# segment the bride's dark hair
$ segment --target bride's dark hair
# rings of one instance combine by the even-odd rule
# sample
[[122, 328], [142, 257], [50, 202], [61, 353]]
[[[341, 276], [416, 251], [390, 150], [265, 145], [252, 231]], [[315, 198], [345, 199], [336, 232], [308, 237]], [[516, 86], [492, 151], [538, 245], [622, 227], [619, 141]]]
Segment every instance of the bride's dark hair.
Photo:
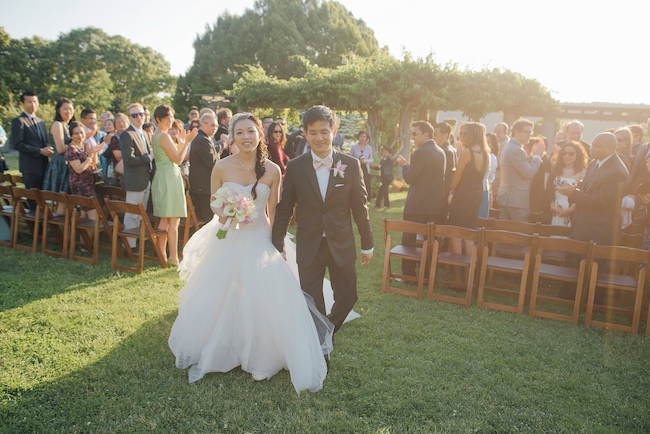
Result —
[[245, 112], [236, 114], [231, 120], [229, 127], [230, 140], [234, 140], [234, 130], [237, 123], [244, 120], [250, 120], [255, 124], [255, 128], [257, 129], [260, 140], [257, 147], [255, 167], [256, 181], [251, 192], [253, 199], [257, 199], [256, 188], [260, 179], [266, 172], [265, 164], [267, 157], [267, 145], [262, 122], [254, 115], [251, 113]]

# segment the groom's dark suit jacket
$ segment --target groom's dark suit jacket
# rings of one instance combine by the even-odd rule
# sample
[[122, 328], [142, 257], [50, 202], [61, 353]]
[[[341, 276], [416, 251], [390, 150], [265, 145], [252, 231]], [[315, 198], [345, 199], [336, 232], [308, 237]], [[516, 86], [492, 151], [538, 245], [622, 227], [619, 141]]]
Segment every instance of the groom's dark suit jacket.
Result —
[[28, 173], [37, 174], [45, 174], [49, 159], [39, 153], [41, 149], [48, 146], [47, 141], [47, 133], [44, 120], [34, 116], [34, 123], [25, 112], [12, 120], [11, 131], [11, 139], [13, 148], [19, 151], [19, 170], [24, 174]]
[[318, 252], [324, 232], [332, 255], [337, 265], [341, 266], [353, 264], [356, 259], [356, 249], [351, 221], [353, 217], [360, 233], [362, 250], [372, 249], [374, 245], [366, 200], [366, 192], [359, 160], [333, 150], [333, 168], [340, 161], [347, 166], [344, 172], [344, 177], [335, 176], [331, 170], [325, 200], [322, 199], [315, 171], [311, 152], [299, 156], [288, 163], [283, 184], [282, 197], [277, 207], [272, 234], [273, 245], [280, 251], [284, 251], [284, 238], [295, 206], [297, 203], [296, 255], [298, 265], [306, 267], [312, 264]]

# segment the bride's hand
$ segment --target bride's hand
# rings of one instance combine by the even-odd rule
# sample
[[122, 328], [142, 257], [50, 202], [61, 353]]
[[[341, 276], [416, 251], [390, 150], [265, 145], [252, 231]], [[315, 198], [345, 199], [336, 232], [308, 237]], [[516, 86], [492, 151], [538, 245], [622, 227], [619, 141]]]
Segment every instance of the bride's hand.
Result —
[[282, 251], [284, 252], [281, 252], [281, 254], [284, 260], [287, 261], [287, 256], [286, 251]]

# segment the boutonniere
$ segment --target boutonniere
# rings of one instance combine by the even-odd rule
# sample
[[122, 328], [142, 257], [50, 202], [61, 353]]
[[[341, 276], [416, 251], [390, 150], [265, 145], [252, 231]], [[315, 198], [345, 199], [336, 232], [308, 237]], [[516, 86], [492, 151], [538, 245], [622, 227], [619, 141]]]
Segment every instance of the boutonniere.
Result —
[[343, 163], [339, 160], [331, 169], [332, 173], [333, 171], [333, 176], [339, 176], [344, 179], [344, 172], [347, 166], [346, 164], [341, 164]]

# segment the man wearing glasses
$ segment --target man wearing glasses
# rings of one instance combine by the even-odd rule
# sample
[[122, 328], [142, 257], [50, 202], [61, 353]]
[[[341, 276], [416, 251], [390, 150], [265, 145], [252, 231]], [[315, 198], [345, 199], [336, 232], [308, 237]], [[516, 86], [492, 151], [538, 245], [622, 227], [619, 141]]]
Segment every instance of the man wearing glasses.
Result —
[[534, 125], [532, 121], [525, 119], [518, 119], [512, 126], [512, 137], [501, 151], [499, 165], [501, 172], [500, 185], [497, 198], [500, 209], [499, 219], [528, 222], [530, 210], [530, 186], [531, 180], [540, 167], [545, 149], [544, 142], [540, 140], [532, 148], [532, 157], [530, 161], [524, 148], [533, 133]]
[[[396, 162], [402, 167], [404, 180], [410, 185], [404, 207], [403, 216], [404, 220], [422, 223], [434, 222], [436, 224], [445, 224], [447, 213], [447, 200], [445, 182], [446, 160], [445, 153], [433, 140], [434, 129], [428, 121], [419, 121], [411, 124], [411, 134], [416, 149], [411, 156], [409, 165], [403, 157], [399, 156]], [[415, 261], [403, 260], [402, 265], [402, 273], [411, 276], [415, 276]], [[401, 245], [415, 247], [416, 243], [416, 235], [404, 233]]]
[[186, 131], [189, 131], [189, 126], [192, 121], [199, 121], [199, 111], [198, 107], [194, 106], [193, 106], [189, 108], [188, 117], [188, 121], [189, 122], [185, 123], [184, 127]]
[[[153, 156], [152, 149], [148, 140], [142, 129], [145, 119], [145, 112], [143, 106], [137, 102], [128, 107], [127, 112], [131, 124], [120, 136], [120, 148], [124, 162], [123, 185], [126, 192], [126, 202], [133, 204], [142, 204], [146, 207], [148, 203], [150, 191], [150, 182], [153, 175]], [[126, 212], [124, 219], [124, 225], [125, 229], [140, 227], [141, 217]], [[135, 247], [135, 239], [129, 238], [128, 242], [131, 248]]]

